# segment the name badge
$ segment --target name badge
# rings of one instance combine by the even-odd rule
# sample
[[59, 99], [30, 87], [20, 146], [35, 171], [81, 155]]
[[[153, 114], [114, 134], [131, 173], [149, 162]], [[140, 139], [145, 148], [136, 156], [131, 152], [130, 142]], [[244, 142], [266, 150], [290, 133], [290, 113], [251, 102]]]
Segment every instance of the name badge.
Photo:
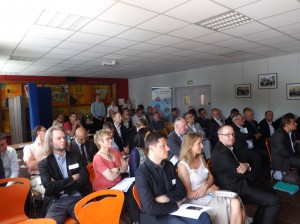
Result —
[[173, 185], [177, 184], [176, 183], [176, 179], [173, 179], [172, 182]]
[[70, 170], [74, 169], [79, 168], [79, 164], [77, 162], [76, 164], [70, 165], [69, 166], [69, 170]]
[[41, 177], [39, 175], [36, 179], [38, 185], [41, 185], [42, 184], [41, 179]]

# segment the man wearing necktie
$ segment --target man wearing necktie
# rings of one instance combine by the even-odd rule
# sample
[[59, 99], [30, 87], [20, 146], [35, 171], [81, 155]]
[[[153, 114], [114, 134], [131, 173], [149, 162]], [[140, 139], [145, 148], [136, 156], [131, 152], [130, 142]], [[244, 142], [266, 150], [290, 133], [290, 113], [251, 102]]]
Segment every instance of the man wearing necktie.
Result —
[[281, 119], [281, 127], [275, 131], [275, 132], [271, 137], [271, 149], [272, 165], [274, 169], [283, 172], [288, 172], [290, 167], [295, 167], [298, 171], [298, 176], [300, 169], [300, 159], [299, 148], [298, 144], [296, 144], [295, 140], [295, 136], [293, 132], [297, 129], [297, 125], [295, 115], [291, 113], [286, 113]]

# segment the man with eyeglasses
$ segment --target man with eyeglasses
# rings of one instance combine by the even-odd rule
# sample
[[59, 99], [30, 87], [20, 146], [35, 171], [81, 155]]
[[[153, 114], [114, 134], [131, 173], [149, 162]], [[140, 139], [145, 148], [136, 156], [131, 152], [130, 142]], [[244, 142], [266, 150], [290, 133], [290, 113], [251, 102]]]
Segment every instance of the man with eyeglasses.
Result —
[[221, 126], [218, 131], [219, 140], [213, 150], [212, 155], [211, 162], [216, 184], [222, 189], [232, 191], [238, 194], [241, 198], [243, 202], [258, 205], [254, 218], [253, 223], [268, 224], [276, 224], [277, 222], [279, 211], [281, 206], [281, 202], [275, 191], [271, 188], [260, 186], [246, 178], [247, 172], [251, 169], [249, 164], [241, 162], [235, 154], [234, 146], [235, 138], [234, 131], [232, 127], [228, 125]]
[[44, 137], [47, 130], [46, 128], [40, 125], [38, 125], [33, 129], [32, 134], [32, 135], [35, 139], [35, 140], [32, 144], [28, 145], [25, 146], [23, 150], [23, 160], [26, 165], [28, 168], [28, 173], [32, 176], [30, 177], [31, 189], [32, 189], [34, 193], [44, 195], [45, 191], [45, 189], [42, 184], [40, 174], [38, 168], [38, 163], [43, 159], [46, 157], [43, 148], [42, 148], [44, 140]]
[[83, 164], [83, 166], [86, 166], [93, 161], [93, 158], [95, 154], [96, 154], [98, 150], [93, 140], [92, 139], [88, 139], [88, 135], [86, 129], [82, 127], [81, 127], [77, 129], [76, 129], [74, 138], [70, 143], [70, 147], [71, 151], [75, 151], [76, 152], [81, 156]]

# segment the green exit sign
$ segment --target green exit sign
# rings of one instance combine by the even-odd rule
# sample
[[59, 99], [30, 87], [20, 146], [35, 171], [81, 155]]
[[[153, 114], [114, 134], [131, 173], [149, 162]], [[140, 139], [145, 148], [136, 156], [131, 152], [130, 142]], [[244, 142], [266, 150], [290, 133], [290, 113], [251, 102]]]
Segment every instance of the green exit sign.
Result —
[[186, 82], [188, 83], [186, 84], [190, 84], [189, 85], [194, 83], [192, 82], [194, 81], [190, 80]]

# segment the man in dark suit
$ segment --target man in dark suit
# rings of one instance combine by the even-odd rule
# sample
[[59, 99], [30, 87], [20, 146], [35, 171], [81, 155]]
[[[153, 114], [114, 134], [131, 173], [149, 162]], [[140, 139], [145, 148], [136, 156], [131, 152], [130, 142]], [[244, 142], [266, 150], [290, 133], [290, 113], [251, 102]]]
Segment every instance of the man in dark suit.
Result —
[[217, 132], [219, 128], [223, 125], [224, 125], [224, 122], [222, 121], [219, 109], [215, 108], [213, 108], [212, 111], [212, 117], [209, 121], [209, 126], [208, 126], [210, 134], [211, 134], [211, 139], [212, 147], [216, 146], [215, 145], [218, 141], [218, 136]]
[[211, 223], [209, 217], [206, 213], [202, 213], [198, 219], [194, 219], [170, 215], [168, 214], [177, 210], [182, 203], [186, 196], [186, 189], [175, 171], [175, 169], [171, 162], [167, 160], [168, 156], [169, 148], [167, 145], [167, 139], [162, 134], [153, 132], [146, 137], [146, 153], [148, 157], [144, 163], [140, 165], [135, 174], [136, 187], [140, 198], [141, 206], [140, 223], [147, 224], [165, 224], [169, 223], [184, 224], [207, 224]]
[[177, 161], [172, 164], [176, 164], [178, 160], [180, 152], [181, 145], [183, 138], [186, 133], [187, 129], [187, 124], [185, 119], [181, 117], [179, 117], [175, 119], [174, 126], [174, 131], [171, 132], [168, 136], [168, 145], [170, 149], [170, 151], [168, 155], [169, 160], [173, 159], [175, 159], [171, 161]]
[[269, 110], [265, 112], [265, 118], [259, 122], [260, 131], [264, 140], [264, 141], [268, 138], [270, 138], [277, 128], [276, 124], [273, 121], [273, 112]]
[[276, 193], [273, 189], [264, 189], [260, 186], [250, 182], [246, 177], [247, 172], [252, 169], [251, 168], [248, 163], [244, 163], [240, 162], [234, 152], [234, 147], [233, 147], [235, 139], [234, 132], [231, 126], [225, 125], [218, 130], [219, 140], [214, 149], [212, 155], [211, 162], [215, 180], [217, 185], [222, 189], [236, 192], [241, 198], [245, 202], [258, 205], [254, 218], [253, 223], [266, 224], [276, 224], [281, 204], [280, 200]]
[[88, 137], [86, 129], [82, 127], [79, 128], [75, 130], [75, 137], [70, 143], [70, 147], [71, 151], [74, 151], [78, 153], [82, 158], [83, 165], [86, 166], [90, 163], [93, 162], [93, 158], [95, 154], [96, 154], [98, 150], [96, 145], [95, 144], [93, 139], [88, 139]]
[[129, 149], [127, 145], [128, 142], [127, 131], [126, 127], [122, 124], [122, 117], [120, 113], [121, 112], [114, 112], [112, 116], [113, 121], [114, 135], [114, 140], [118, 146], [119, 147], [119, 151], [124, 154], [128, 154], [129, 153]]
[[44, 209], [47, 218], [53, 218], [58, 223], [64, 223], [65, 219], [70, 216], [76, 219], [74, 212], [74, 206], [82, 197], [86, 195], [87, 191], [86, 187], [89, 182], [89, 176], [87, 170], [82, 164], [81, 158], [76, 152], [66, 151], [67, 143], [65, 132], [61, 129], [57, 127], [51, 127], [46, 133], [44, 141], [44, 149], [47, 155], [47, 157], [41, 161], [38, 165], [42, 183], [45, 189], [44, 205]]
[[206, 133], [207, 138], [210, 138], [210, 135], [208, 127], [209, 123], [209, 119], [207, 117], [207, 113], [205, 109], [203, 108], [199, 108], [198, 111], [199, 116], [196, 120], [196, 123], [197, 121]]
[[226, 120], [225, 118], [225, 124], [230, 125], [234, 124], [233, 123], [232, 118], [238, 114], [239, 112], [239, 110], [235, 108], [233, 108], [230, 113], [230, 114]]
[[283, 172], [287, 172], [291, 166], [298, 168], [298, 175], [300, 170], [300, 159], [299, 148], [295, 141], [295, 137], [293, 131], [297, 130], [297, 124], [295, 121], [295, 115], [291, 113], [286, 113], [281, 119], [281, 127], [275, 131], [275, 132], [271, 137], [271, 147], [272, 165], [274, 169]]

